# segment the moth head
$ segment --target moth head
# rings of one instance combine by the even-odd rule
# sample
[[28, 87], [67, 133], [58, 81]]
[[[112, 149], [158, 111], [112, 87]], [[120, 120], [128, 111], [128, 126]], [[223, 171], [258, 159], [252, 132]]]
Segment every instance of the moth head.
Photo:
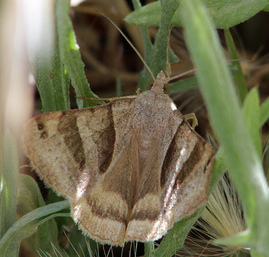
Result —
[[155, 81], [154, 81], [153, 85], [151, 89], [151, 91], [158, 93], [164, 93], [164, 89], [165, 85], [169, 82], [170, 78], [167, 76], [165, 74], [162, 70], [157, 76]]

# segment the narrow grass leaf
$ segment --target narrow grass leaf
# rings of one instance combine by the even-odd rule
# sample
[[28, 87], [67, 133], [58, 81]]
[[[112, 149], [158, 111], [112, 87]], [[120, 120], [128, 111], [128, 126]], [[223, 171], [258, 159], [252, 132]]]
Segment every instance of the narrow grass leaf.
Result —
[[260, 126], [263, 126], [265, 122], [269, 119], [269, 98], [267, 98], [265, 102], [261, 105], [260, 110]]
[[174, 83], [170, 83], [169, 86], [170, 90], [169, 92], [170, 94], [175, 93], [179, 93], [188, 91], [197, 89], [199, 88], [198, 85], [196, 77], [191, 77], [189, 78], [183, 79]]
[[[59, 51], [61, 58], [62, 65], [65, 67], [71, 79], [72, 85], [76, 91], [77, 97], [83, 97], [92, 98], [97, 97], [91, 90], [88, 82], [85, 75], [84, 68], [84, 64], [81, 59], [81, 57], [71, 22], [69, 15], [70, 7], [70, 1], [62, 0], [56, 0], [56, 26], [59, 43]], [[77, 104], [79, 108], [92, 106], [96, 105], [96, 102], [90, 101], [84, 101], [80, 99], [77, 99]]]
[[[47, 32], [48, 34], [43, 40], [42, 44], [37, 52], [30, 52], [31, 59], [31, 63], [33, 68], [33, 73], [38, 89], [41, 98], [42, 104], [43, 112], [48, 112], [60, 110], [65, 110], [70, 109], [69, 94], [69, 87], [70, 81], [69, 77], [61, 60], [59, 45], [58, 36], [55, 29]], [[52, 18], [54, 17], [48, 17], [46, 20], [47, 26], [54, 28], [55, 24]]]
[[202, 94], [206, 102], [210, 118], [212, 125], [220, 144], [223, 148], [225, 161], [232, 179], [236, 187], [244, 209], [247, 224], [251, 229], [251, 238], [248, 243], [250, 247], [257, 249], [262, 253], [268, 253], [268, 246], [264, 239], [269, 237], [268, 232], [268, 220], [264, 206], [267, 206], [266, 197], [268, 186], [265, 178], [260, 160], [246, 127], [244, 120], [243, 112], [240, 106], [229, 70], [216, 33], [206, 10], [199, 0], [182, 0], [182, 21], [184, 25], [187, 44], [197, 71], [197, 76]]
[[257, 152], [260, 158], [262, 157], [262, 145], [260, 131], [260, 103], [259, 94], [257, 88], [255, 87], [250, 91], [245, 99], [243, 106], [244, 116], [246, 125], [250, 136], [253, 142]]
[[229, 49], [229, 57], [233, 64], [236, 68], [236, 71], [234, 75], [235, 83], [237, 88], [237, 92], [241, 101], [242, 102], [243, 102], [247, 93], [247, 88], [244, 76], [242, 70], [238, 55], [236, 49], [232, 36], [229, 30], [230, 29], [225, 29], [224, 32], [226, 40], [227, 45]]

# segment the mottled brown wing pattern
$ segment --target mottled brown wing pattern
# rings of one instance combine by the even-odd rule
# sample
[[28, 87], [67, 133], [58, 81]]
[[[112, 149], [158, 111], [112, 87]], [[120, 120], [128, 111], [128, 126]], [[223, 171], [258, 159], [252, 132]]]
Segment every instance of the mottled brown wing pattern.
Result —
[[84, 232], [102, 243], [121, 244], [129, 240], [145, 241], [157, 239], [164, 235], [174, 222], [191, 213], [201, 206], [207, 198], [213, 159], [213, 148], [195, 132], [184, 119], [182, 114], [178, 111], [170, 98], [159, 89], [164, 85], [156, 83], [152, 89], [137, 96], [135, 100], [127, 99], [112, 102], [108, 104], [86, 109], [56, 112], [41, 115], [32, 119], [26, 124], [24, 138], [25, 149], [34, 166], [47, 185], [52, 187], [58, 193], [65, 196], [70, 200], [73, 218], [80, 226]]
[[57, 193], [68, 197], [71, 203], [73, 217], [87, 234], [105, 243], [109, 240], [113, 243], [123, 242], [124, 238], [129, 210], [128, 204], [130, 195], [131, 181], [130, 177], [134, 173], [130, 167], [134, 162], [128, 164], [128, 156], [133, 155], [129, 152], [131, 148], [127, 146], [127, 151], [123, 151], [127, 145], [126, 136], [123, 132], [128, 126], [129, 118], [128, 114], [132, 108], [132, 100], [123, 100], [104, 105], [86, 109], [56, 112], [40, 115], [32, 119], [26, 124], [23, 138], [25, 151], [31, 160], [33, 166], [47, 185], [53, 188]]

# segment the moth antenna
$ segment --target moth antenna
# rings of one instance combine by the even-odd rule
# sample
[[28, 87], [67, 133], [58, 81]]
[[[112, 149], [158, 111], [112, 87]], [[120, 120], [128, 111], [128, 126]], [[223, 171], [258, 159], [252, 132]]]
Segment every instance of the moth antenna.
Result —
[[194, 72], [196, 70], [194, 69], [187, 71], [183, 73], [177, 75], [170, 78], [170, 80], [172, 80], [182, 77], [186, 75], [188, 75]]
[[98, 12], [100, 14], [109, 20], [120, 33], [125, 39], [133, 49], [136, 53], [142, 62], [143, 63], [150, 74], [154, 82], [155, 80], [155, 78], [152, 72], [142, 56], [137, 49], [127, 37], [121, 30], [109, 17], [102, 13]]
[[168, 78], [169, 82], [171, 80], [170, 75], [171, 77], [171, 66], [169, 60], [169, 52], [170, 40], [172, 28], [172, 26], [170, 26], [169, 31], [168, 40], [166, 50], [166, 68], [165, 73]]
[[80, 97], [76, 97], [77, 99], [86, 100], [99, 102], [102, 101], [110, 101], [108, 102], [116, 101], [124, 99], [132, 99], [137, 97], [132, 95], [130, 96], [124, 96], [116, 97], [102, 98], [104, 97], [100, 98], [96, 98]]

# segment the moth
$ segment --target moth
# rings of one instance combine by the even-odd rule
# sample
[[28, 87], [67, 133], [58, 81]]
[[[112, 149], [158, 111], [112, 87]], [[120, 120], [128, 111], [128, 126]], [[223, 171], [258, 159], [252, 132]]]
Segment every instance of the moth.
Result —
[[168, 95], [163, 93], [163, 88], [168, 79], [162, 71], [157, 77], [151, 89], [138, 95], [135, 99], [123, 99], [95, 107], [76, 110], [60, 111], [40, 115], [29, 120], [25, 126], [23, 138], [25, 151], [34, 167], [47, 186], [51, 187], [59, 194], [69, 199], [73, 218], [86, 234], [100, 242], [115, 245], [121, 245], [130, 240], [143, 241], [157, 240], [162, 237], [175, 222], [192, 213], [204, 204], [208, 197], [208, 190], [214, 155], [212, 147], [193, 130]]

